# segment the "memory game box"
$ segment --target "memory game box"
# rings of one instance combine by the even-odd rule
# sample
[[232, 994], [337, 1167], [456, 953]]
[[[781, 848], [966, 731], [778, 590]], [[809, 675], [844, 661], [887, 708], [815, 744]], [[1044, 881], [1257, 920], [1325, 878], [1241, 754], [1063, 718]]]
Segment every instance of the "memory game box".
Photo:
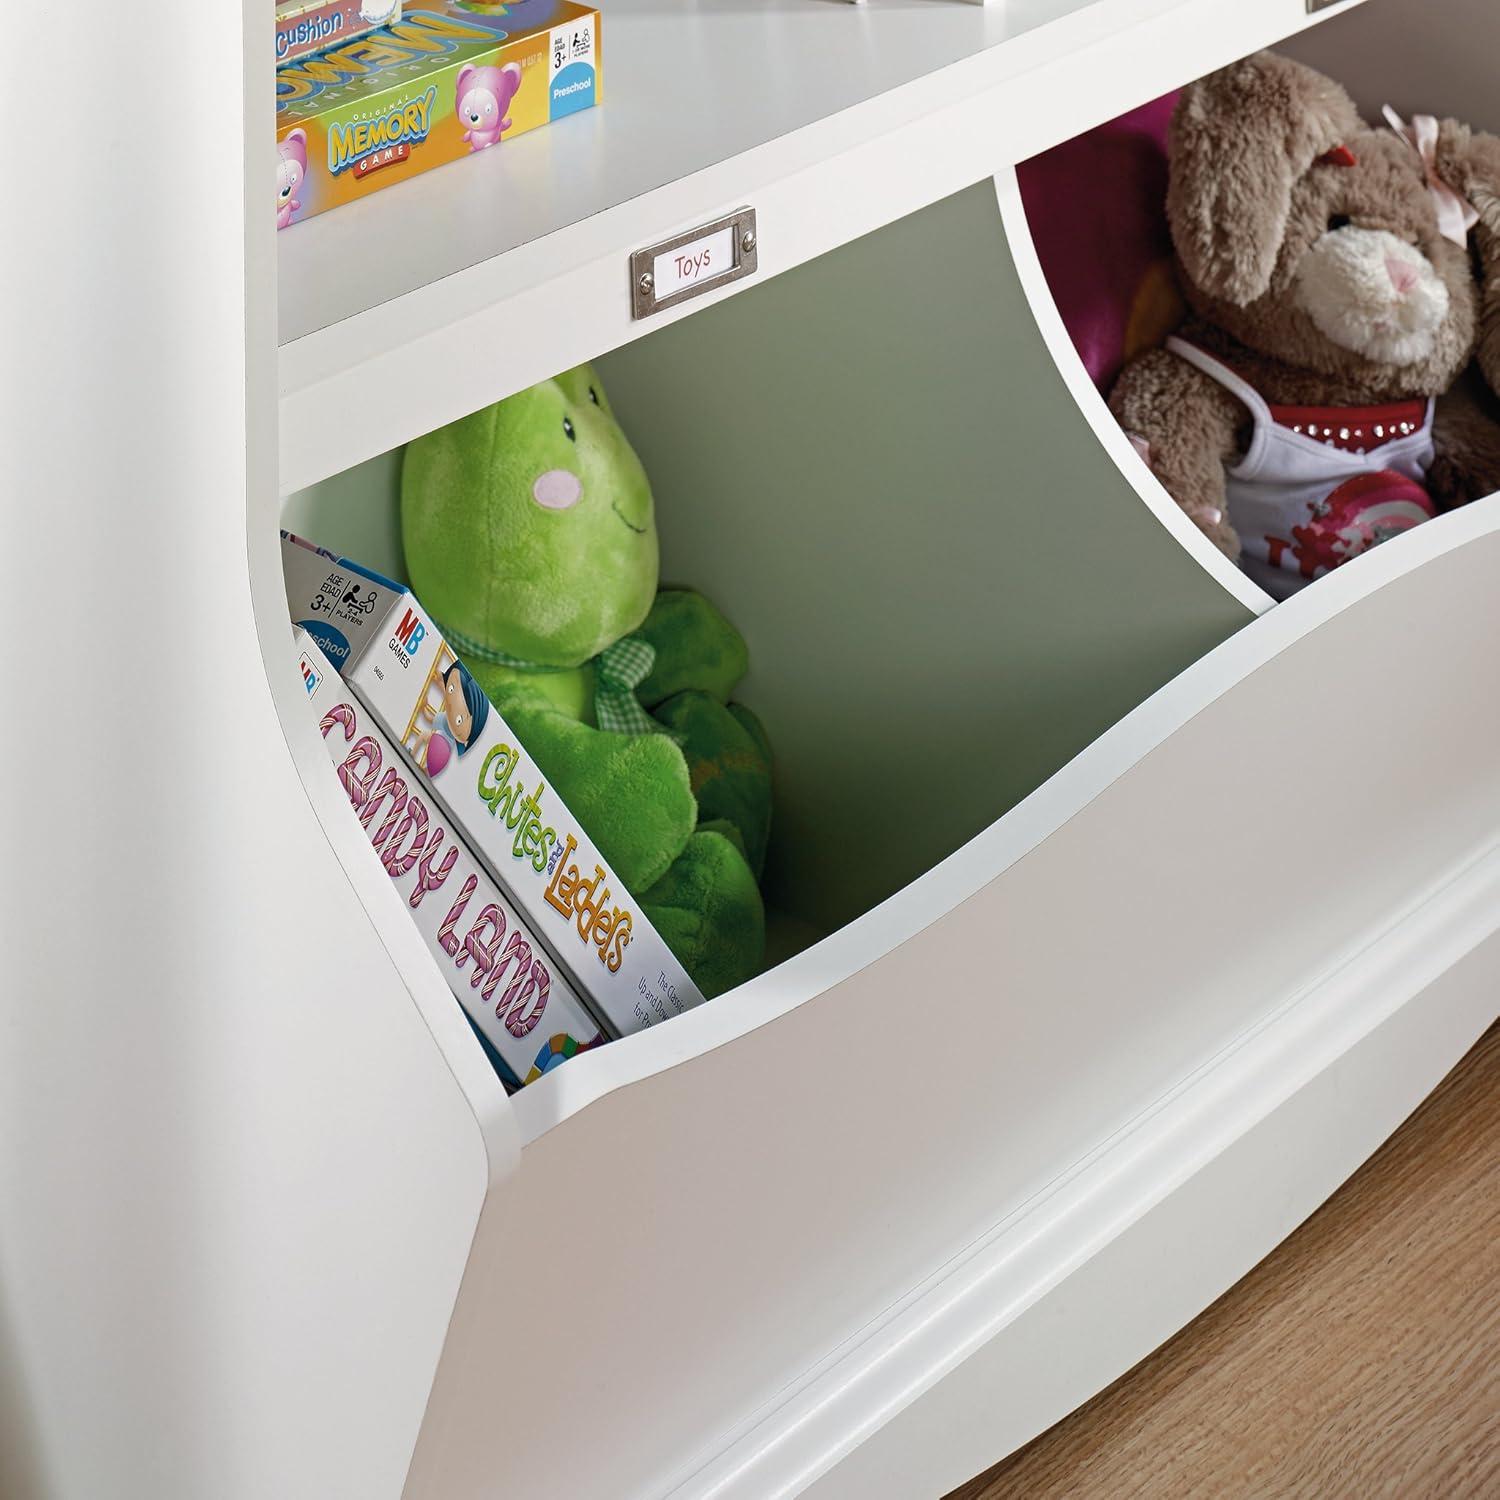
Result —
[[594, 105], [601, 98], [599, 12], [570, 0], [406, 0], [400, 14], [386, 25], [278, 68], [276, 75], [277, 156], [276, 211], [280, 229], [437, 167], [501, 145], [503, 141]]

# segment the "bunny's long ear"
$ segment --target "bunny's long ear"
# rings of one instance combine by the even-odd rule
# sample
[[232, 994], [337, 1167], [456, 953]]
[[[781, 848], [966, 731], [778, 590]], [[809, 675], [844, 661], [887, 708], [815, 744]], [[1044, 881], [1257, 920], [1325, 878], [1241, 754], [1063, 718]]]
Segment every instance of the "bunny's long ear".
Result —
[[1364, 128], [1352, 100], [1340, 86], [1313, 70], [1273, 54], [1261, 53], [1225, 68], [1186, 88], [1179, 101], [1171, 124], [1168, 214], [1174, 242], [1187, 274], [1204, 292], [1246, 306], [1268, 291], [1289, 216], [1293, 185], [1317, 159]]

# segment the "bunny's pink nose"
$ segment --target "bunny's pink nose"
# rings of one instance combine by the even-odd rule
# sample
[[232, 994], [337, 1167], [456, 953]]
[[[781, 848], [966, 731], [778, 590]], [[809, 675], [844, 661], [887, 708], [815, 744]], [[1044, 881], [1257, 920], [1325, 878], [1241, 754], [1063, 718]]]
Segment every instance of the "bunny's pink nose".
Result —
[[1393, 256], [1386, 256], [1385, 265], [1391, 282], [1397, 293], [1404, 295], [1412, 290], [1417, 284], [1419, 277], [1418, 269], [1403, 259]]

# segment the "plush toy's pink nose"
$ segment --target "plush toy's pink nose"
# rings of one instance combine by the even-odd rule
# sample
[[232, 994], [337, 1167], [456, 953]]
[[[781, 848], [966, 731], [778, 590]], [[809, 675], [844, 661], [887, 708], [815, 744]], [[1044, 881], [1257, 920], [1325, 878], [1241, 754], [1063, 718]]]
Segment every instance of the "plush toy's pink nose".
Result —
[[1391, 283], [1397, 292], [1404, 295], [1415, 287], [1419, 278], [1418, 269], [1403, 259], [1393, 256], [1387, 256], [1384, 261]]

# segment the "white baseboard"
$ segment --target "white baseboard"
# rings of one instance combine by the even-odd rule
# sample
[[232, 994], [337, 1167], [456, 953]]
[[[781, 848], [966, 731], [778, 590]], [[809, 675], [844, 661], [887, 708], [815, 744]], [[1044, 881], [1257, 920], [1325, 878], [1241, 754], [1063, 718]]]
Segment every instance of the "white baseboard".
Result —
[[811, 1492], [821, 1500], [915, 1500], [962, 1483], [1053, 1424], [1165, 1341], [1264, 1257], [1339, 1186], [1430, 1092], [1500, 1011], [1500, 850], [1491, 850], [1343, 965], [1242, 1037], [812, 1371], [734, 1433], [672, 1491], [681, 1500], [752, 1500]]

